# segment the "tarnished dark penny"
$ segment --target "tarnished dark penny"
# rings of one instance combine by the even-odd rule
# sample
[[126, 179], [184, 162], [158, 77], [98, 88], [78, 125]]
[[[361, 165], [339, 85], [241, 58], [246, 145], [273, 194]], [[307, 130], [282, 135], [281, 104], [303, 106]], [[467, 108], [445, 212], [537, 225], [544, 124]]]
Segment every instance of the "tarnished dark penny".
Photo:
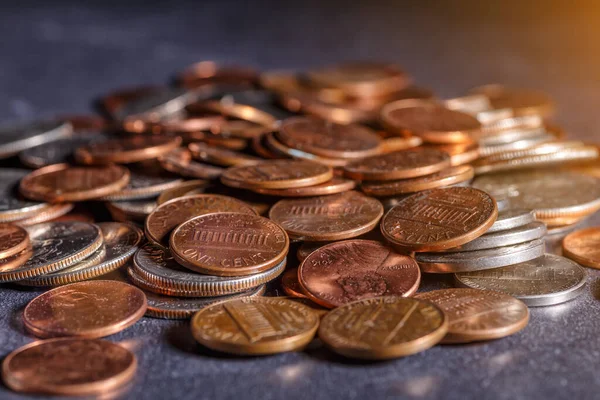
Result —
[[120, 163], [127, 164], [157, 158], [180, 146], [181, 140], [179, 137], [158, 136], [140, 136], [117, 139], [96, 143], [82, 147], [76, 150], [75, 156], [78, 161], [84, 164], [101, 164]]
[[497, 84], [490, 84], [472, 89], [471, 92], [486, 95], [491, 103], [493, 108], [498, 109], [503, 109], [507, 108], [512, 109], [515, 116], [532, 115], [540, 115], [543, 117], [549, 117], [553, 115], [554, 111], [554, 103], [550, 97], [545, 93], [536, 90], [512, 88]]
[[473, 136], [481, 129], [481, 123], [471, 115], [449, 109], [431, 102], [416, 100], [401, 100], [387, 104], [381, 111], [381, 120], [389, 130], [401, 134], [410, 134], [422, 137], [426, 142], [435, 143], [459, 143], [471, 141]]
[[193, 157], [197, 160], [210, 163], [224, 166], [247, 165], [253, 165], [262, 161], [261, 159], [253, 156], [222, 148], [212, 147], [204, 143], [191, 143], [188, 147]]
[[293, 268], [285, 271], [281, 278], [281, 285], [285, 293], [290, 296], [297, 298], [308, 298], [304, 290], [300, 284], [298, 278], [298, 268]]
[[366, 181], [361, 184], [361, 190], [368, 195], [379, 197], [386, 196], [393, 196], [403, 194], [413, 193], [425, 190], [448, 186], [470, 181], [474, 175], [474, 171], [471, 166], [467, 165], [448, 168], [430, 175], [409, 179], [389, 181]]
[[200, 194], [198, 195], [186, 196], [169, 201], [156, 208], [148, 217], [145, 224], [145, 231], [147, 239], [164, 247], [168, 247], [169, 243], [169, 236], [172, 230], [180, 224], [194, 217], [206, 214], [218, 212], [232, 212], [258, 215], [251, 206], [241, 201], [231, 197], [213, 194]]
[[70, 284], [53, 289], [35, 298], [28, 304], [23, 313], [23, 320], [27, 330], [39, 337], [72, 336], [90, 338], [98, 338], [122, 331], [137, 322], [145, 313], [147, 306], [146, 297], [141, 290], [133, 286], [121, 282], [113, 281], [96, 280]]
[[359, 160], [353, 162], [344, 167], [345, 175], [353, 179], [360, 180], [392, 180], [412, 178], [432, 174], [442, 170], [450, 166], [450, 157], [447, 153], [434, 149], [418, 148], [398, 151]]
[[214, 166], [196, 162], [192, 160], [192, 156], [189, 150], [182, 148], [178, 148], [160, 157], [159, 161], [162, 167], [168, 171], [185, 177], [211, 180], [220, 177], [225, 170], [224, 168]]
[[316, 185], [297, 188], [283, 189], [254, 189], [255, 192], [266, 195], [282, 197], [307, 197], [327, 195], [339, 193], [354, 189], [356, 185], [355, 181], [348, 179], [335, 177], [329, 181]]
[[378, 223], [383, 213], [383, 207], [379, 201], [355, 191], [348, 191], [343, 193], [325, 196], [281, 200], [274, 205], [269, 212], [269, 217], [278, 223], [287, 231], [291, 238], [309, 241], [327, 241], [344, 239], [358, 236], [373, 229]]
[[314, 118], [302, 117], [294, 117], [283, 121], [277, 136], [282, 143], [293, 148], [325, 157], [336, 158], [361, 158], [381, 153], [381, 138], [369, 128], [355, 124], [342, 125]]
[[221, 181], [228, 186], [253, 189], [259, 188], [272, 189], [284, 189], [308, 186], [313, 186], [330, 180], [333, 176], [333, 171], [331, 167], [308, 161], [292, 160], [268, 160], [255, 165], [231, 167], [225, 171], [221, 177]]
[[269, 219], [251, 214], [233, 213], [214, 213], [193, 218], [178, 226], [172, 233], [170, 239], [170, 249], [175, 260], [187, 268], [206, 274], [222, 276], [238, 276], [254, 274], [266, 270], [279, 263], [285, 258], [289, 248], [289, 239], [283, 228]]
[[197, 191], [203, 191], [211, 186], [210, 182], [203, 180], [190, 180], [181, 183], [175, 187], [167, 190], [160, 194], [156, 201], [158, 205], [160, 205], [170, 200], [184, 196], [192, 193], [197, 194], [201, 194]]
[[0, 223], [0, 259], [4, 259], [20, 253], [29, 247], [30, 243], [28, 232], [20, 226], [6, 223]]
[[133, 353], [121, 346], [104, 340], [76, 338], [58, 338], [30, 343], [10, 353], [4, 360], [2, 366], [2, 377], [4, 382], [9, 388], [18, 392], [58, 395], [82, 396], [103, 395], [123, 385], [132, 379], [137, 367], [137, 360]]
[[381, 224], [381, 230], [384, 237], [393, 244], [401, 248], [413, 251], [437, 251], [459, 246], [472, 240], [484, 234], [495, 222], [498, 212], [496, 202], [490, 195], [480, 190], [466, 187], [453, 187], [441, 189], [435, 189], [413, 195], [401, 201], [388, 212], [384, 217]]
[[24, 196], [31, 199], [50, 202], [62, 202], [83, 201], [97, 198], [115, 193], [124, 188], [129, 183], [130, 173], [126, 168], [114, 165], [93, 167], [84, 167], [70, 166], [66, 164], [58, 164], [41, 168], [29, 174], [21, 180], [19, 189]]
[[329, 244], [324, 246], [313, 252], [302, 262], [298, 272], [299, 282], [309, 298], [324, 307], [333, 308], [355, 301], [382, 296], [399, 296], [408, 297], [415, 293], [419, 286], [421, 274], [418, 265], [414, 259], [408, 256], [399, 254], [379, 242], [353, 239]]

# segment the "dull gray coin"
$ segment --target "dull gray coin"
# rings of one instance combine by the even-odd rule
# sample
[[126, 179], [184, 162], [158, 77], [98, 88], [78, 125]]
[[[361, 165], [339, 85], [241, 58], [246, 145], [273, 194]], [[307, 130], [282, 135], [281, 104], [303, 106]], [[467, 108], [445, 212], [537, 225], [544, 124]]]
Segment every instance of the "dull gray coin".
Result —
[[182, 88], [165, 88], [155, 92], [128, 102], [118, 109], [114, 117], [119, 120], [143, 120], [158, 121], [179, 113], [189, 104], [196, 100], [197, 94], [193, 91]]
[[497, 219], [490, 229], [485, 234], [511, 229], [528, 224], [536, 220], [532, 210], [520, 209], [508, 209], [499, 213]]
[[98, 200], [113, 201], [129, 201], [155, 198], [164, 191], [176, 187], [183, 182], [183, 179], [173, 174], [162, 169], [158, 169], [153, 165], [146, 169], [140, 167], [134, 168], [130, 168], [130, 178], [129, 182], [125, 188], [118, 192], [101, 198]]
[[487, 233], [477, 238], [472, 241], [460, 246], [446, 250], [445, 253], [451, 253], [489, 249], [500, 247], [509, 246], [542, 238], [547, 234], [546, 224], [538, 221], [534, 221], [526, 225], [519, 226], [512, 229], [489, 233]]
[[70, 122], [56, 121], [34, 121], [32, 122], [1, 126], [0, 129], [0, 159], [7, 158], [17, 154], [23, 150], [69, 136], [73, 133], [73, 128]]
[[587, 272], [576, 263], [564, 257], [546, 254], [541, 257], [525, 262], [501, 268], [484, 271], [469, 272], [454, 274], [457, 285], [476, 289], [491, 290], [506, 293], [522, 301], [529, 306], [544, 306], [562, 303], [575, 298], [583, 292], [587, 278]]
[[18, 188], [20, 180], [31, 172], [30, 170], [9, 168], [2, 168], [0, 171], [0, 222], [6, 222], [15, 221], [29, 217], [49, 207], [49, 204], [41, 202], [32, 201], [24, 199], [18, 194]]

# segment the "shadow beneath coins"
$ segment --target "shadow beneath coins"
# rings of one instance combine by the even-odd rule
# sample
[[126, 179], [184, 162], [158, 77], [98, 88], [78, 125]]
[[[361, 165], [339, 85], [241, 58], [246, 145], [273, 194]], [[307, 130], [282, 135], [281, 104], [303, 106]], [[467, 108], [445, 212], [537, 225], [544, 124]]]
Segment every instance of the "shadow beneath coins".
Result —
[[33, 337], [25, 328], [23, 321], [23, 312], [25, 308], [26, 304], [22, 305], [17, 308], [12, 310], [10, 315], [9, 324], [10, 328], [16, 331], [22, 335], [30, 337]]
[[383, 360], [368, 360], [349, 358], [345, 357], [334, 352], [325, 346], [319, 339], [315, 339], [302, 351], [313, 359], [350, 367], [364, 368], [370, 366], [382, 366], [397, 361], [397, 359]]
[[596, 278], [591, 282], [589, 284], [590, 290], [592, 295], [595, 299], [600, 300], [600, 278]]

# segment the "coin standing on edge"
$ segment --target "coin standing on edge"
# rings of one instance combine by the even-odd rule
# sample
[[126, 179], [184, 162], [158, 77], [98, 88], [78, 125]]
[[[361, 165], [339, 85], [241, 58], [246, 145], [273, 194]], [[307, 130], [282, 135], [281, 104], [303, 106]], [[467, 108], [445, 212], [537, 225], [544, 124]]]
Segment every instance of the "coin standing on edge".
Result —
[[588, 228], [584, 228], [568, 234], [563, 240], [562, 245], [563, 255], [568, 258], [584, 266], [592, 268], [600, 269], [600, 228], [596, 227], [592, 227]]

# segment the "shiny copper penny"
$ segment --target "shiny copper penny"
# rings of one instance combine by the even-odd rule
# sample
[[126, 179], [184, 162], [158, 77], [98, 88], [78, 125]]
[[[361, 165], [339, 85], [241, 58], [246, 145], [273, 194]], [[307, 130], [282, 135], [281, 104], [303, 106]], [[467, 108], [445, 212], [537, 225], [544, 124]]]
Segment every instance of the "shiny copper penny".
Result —
[[79, 148], [75, 154], [77, 161], [84, 164], [101, 164], [120, 163], [127, 164], [157, 158], [180, 146], [181, 140], [179, 137], [162, 136], [140, 136], [131, 137], [100, 142]]
[[339, 240], [358, 236], [373, 229], [378, 223], [383, 213], [383, 207], [379, 201], [355, 191], [348, 191], [343, 193], [325, 196], [282, 200], [276, 203], [269, 211], [269, 217], [283, 227], [293, 239], [312, 241], [326, 241]]
[[468, 242], [484, 234], [495, 222], [498, 212], [495, 200], [488, 194], [480, 190], [467, 187], [449, 187], [451, 188], [435, 189], [413, 195], [401, 201], [388, 212], [384, 217], [381, 224], [381, 230], [384, 237], [395, 246], [413, 251], [436, 251], [458, 246]]
[[0, 260], [2, 260], [20, 253], [29, 247], [30, 243], [29, 235], [26, 230], [19, 226], [7, 223], [0, 223]]
[[166, 170], [184, 177], [204, 179], [210, 180], [219, 178], [225, 170], [224, 168], [214, 166], [196, 162], [192, 160], [192, 156], [188, 149], [178, 148], [160, 157], [159, 161], [162, 167]]
[[70, 212], [74, 208], [74, 204], [70, 203], [63, 203], [59, 204], [56, 204], [30, 217], [25, 218], [14, 222], [14, 224], [24, 227], [35, 225], [40, 223], [54, 220]]
[[446, 152], [450, 155], [451, 166], [456, 166], [470, 163], [478, 159], [482, 153], [482, 149], [476, 141], [469, 142], [454, 144], [430, 145], [425, 146]]
[[164, 247], [168, 247], [171, 231], [180, 224], [194, 217], [215, 212], [231, 212], [258, 215], [251, 206], [241, 201], [231, 197], [213, 194], [200, 194], [198, 195], [186, 196], [169, 201], [159, 206], [147, 217], [145, 224], [145, 231], [147, 239]]
[[539, 115], [543, 117], [549, 117], [553, 115], [554, 111], [554, 103], [550, 97], [545, 93], [539, 91], [527, 89], [512, 88], [497, 84], [492, 84], [473, 88], [470, 92], [482, 94], [487, 96], [494, 109], [503, 109], [507, 108], [512, 109], [515, 116], [532, 115]]
[[390, 137], [382, 140], [381, 153], [387, 153], [414, 148], [420, 146], [423, 142], [421, 138], [415, 136], [411, 137]]
[[319, 119], [306, 117], [294, 117], [283, 120], [277, 137], [282, 143], [293, 148], [325, 157], [336, 158], [361, 158], [381, 153], [381, 139], [374, 131], [367, 127], [355, 124], [338, 124]]
[[295, 298], [308, 298], [304, 290], [300, 284], [298, 278], [298, 268], [293, 268], [285, 271], [281, 278], [281, 285], [283, 290], [286, 294]]
[[111, 391], [123, 385], [132, 379], [137, 367], [137, 360], [133, 353], [121, 346], [104, 340], [77, 338], [61, 338], [32, 342], [10, 353], [4, 360], [2, 366], [2, 377], [5, 383], [10, 389], [20, 392], [56, 395], [85, 396], [101, 395]]
[[210, 146], [204, 143], [191, 143], [188, 147], [193, 157], [197, 160], [223, 166], [250, 165], [256, 164], [262, 161], [262, 159], [231, 150]]
[[333, 176], [333, 172], [332, 168], [324, 165], [308, 161], [294, 160], [268, 160], [255, 165], [231, 167], [224, 172], [220, 180], [228, 186], [252, 189], [260, 188], [271, 189], [283, 189], [317, 185], [318, 184], [329, 181]]
[[592, 227], [578, 230], [569, 234], [563, 239], [562, 246], [564, 256], [571, 259], [584, 266], [592, 268], [600, 269], [600, 227]]
[[217, 101], [202, 101], [204, 102], [193, 104], [188, 106], [188, 110], [193, 113], [204, 113], [208, 111], [221, 114], [223, 116], [230, 118], [240, 119], [260, 125], [270, 129], [276, 129], [278, 118], [269, 113], [252, 106], [241, 104], [232, 103]]
[[290, 157], [295, 159], [311, 161], [333, 167], [339, 167], [347, 165], [351, 159], [331, 158], [324, 157], [303, 151], [290, 147], [280, 142], [276, 137], [274, 133], [269, 133], [265, 135], [265, 143], [268, 149], [279, 156], [278, 158], [285, 158]]
[[117, 192], [128, 184], [130, 177], [129, 171], [125, 168], [116, 165], [93, 167], [78, 167], [65, 164], [57, 164], [38, 169], [23, 178], [20, 183], [19, 189], [24, 196], [31, 199], [50, 202], [62, 202], [83, 201], [97, 198]]
[[327, 195], [339, 193], [354, 189], [356, 185], [355, 181], [348, 179], [335, 177], [329, 181], [316, 185], [297, 188], [283, 189], [254, 189], [255, 192], [267, 195], [281, 197], [307, 197]]
[[496, 339], [511, 335], [525, 328], [529, 320], [529, 311], [527, 306], [521, 301], [507, 294], [487, 290], [451, 288], [416, 294], [415, 298], [429, 301], [435, 304], [445, 312], [449, 323], [448, 332], [441, 343], [464, 343], [476, 341]]
[[393, 196], [403, 194], [413, 193], [425, 190], [448, 186], [470, 181], [474, 175], [474, 171], [472, 167], [468, 165], [451, 167], [430, 175], [409, 179], [389, 181], [366, 181], [361, 184], [361, 190], [368, 195], [379, 197], [386, 196]]
[[140, 289], [124, 283], [113, 281], [96, 280], [75, 283], [59, 287], [49, 291], [33, 299], [26, 307], [23, 313], [23, 320], [26, 328], [33, 334], [41, 338], [64, 336], [70, 336], [90, 338], [97, 338], [110, 335], [121, 331], [129, 327], [139, 320], [145, 313], [147, 306], [145, 295]]
[[399, 254], [377, 241], [360, 240], [354, 239], [328, 244], [311, 253], [301, 264], [298, 274], [300, 284], [310, 299], [327, 308], [334, 308], [353, 301], [383, 296], [397, 296], [408, 297], [415, 293], [418, 288], [421, 276], [419, 267], [415, 260], [408, 256]]
[[446, 153], [440, 150], [424, 148], [418, 148], [398, 151], [359, 160], [353, 162], [344, 167], [345, 175], [353, 179], [360, 180], [392, 180], [412, 178], [432, 174], [442, 170], [450, 166], [450, 156]]
[[401, 100], [385, 105], [381, 111], [381, 119], [385, 126], [390, 130], [399, 134], [409, 134], [416, 135], [431, 143], [459, 143], [471, 141], [473, 136], [481, 129], [481, 123], [474, 117], [465, 113], [449, 109], [431, 102], [419, 100]]
[[192, 270], [211, 275], [224, 276], [240, 276], [253, 274], [269, 269], [284, 260], [289, 248], [289, 239], [284, 230], [277, 224], [266, 218], [250, 214], [225, 212], [203, 215], [186, 221], [173, 230], [170, 239], [170, 249], [175, 260], [182, 265]]

